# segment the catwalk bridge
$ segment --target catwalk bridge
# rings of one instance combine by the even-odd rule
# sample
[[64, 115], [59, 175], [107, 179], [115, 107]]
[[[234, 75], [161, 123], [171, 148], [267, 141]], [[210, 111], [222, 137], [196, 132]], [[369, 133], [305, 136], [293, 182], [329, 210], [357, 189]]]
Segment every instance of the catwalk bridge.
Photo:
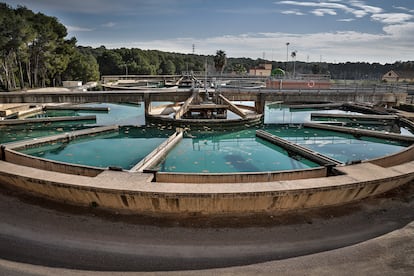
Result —
[[[406, 91], [390, 91], [373, 88], [336, 89], [320, 90], [293, 90], [255, 89], [228, 88], [217, 91], [231, 101], [254, 101], [258, 113], [263, 113], [264, 107], [266, 102], [304, 103], [353, 102], [367, 102], [375, 104], [385, 104], [389, 106], [395, 106], [402, 102], [406, 102], [407, 95]], [[111, 103], [144, 102], [147, 109], [151, 102], [182, 102], [188, 99], [194, 91], [194, 89], [160, 89], [156, 90], [152, 89], [146, 90], [123, 90], [103, 91], [69, 92], [65, 91], [59, 92], [4, 92], [0, 93], [0, 103], [35, 103], [39, 104], [46, 103], [72, 103], [76, 104], [96, 102]], [[205, 93], [204, 89], [199, 89], [200, 93]], [[210, 94], [215, 92], [209, 89]]]

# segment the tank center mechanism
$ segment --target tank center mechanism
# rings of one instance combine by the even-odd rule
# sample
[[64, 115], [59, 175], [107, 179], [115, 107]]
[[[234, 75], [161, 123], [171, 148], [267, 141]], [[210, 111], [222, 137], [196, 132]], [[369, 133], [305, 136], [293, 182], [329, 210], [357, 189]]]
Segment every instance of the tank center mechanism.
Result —
[[193, 89], [193, 93], [186, 101], [177, 103], [155, 106], [151, 106], [146, 116], [149, 121], [155, 121], [159, 123], [170, 123], [178, 125], [209, 125], [213, 124], [230, 125], [240, 125], [260, 123], [263, 116], [263, 113], [257, 111], [255, 106], [251, 106], [243, 104], [236, 104], [232, 102], [217, 91], [212, 89], [207, 89], [203, 90], [197, 89]]

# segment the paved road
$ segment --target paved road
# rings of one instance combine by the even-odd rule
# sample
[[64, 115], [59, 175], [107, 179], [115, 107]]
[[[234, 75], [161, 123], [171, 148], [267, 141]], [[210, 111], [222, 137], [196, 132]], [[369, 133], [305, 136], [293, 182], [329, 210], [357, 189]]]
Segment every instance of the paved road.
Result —
[[[0, 195], [0, 275], [33, 275], [73, 273], [73, 269], [93, 271], [175, 271], [179, 274], [195, 272], [248, 273], [290, 272], [291, 274], [305, 272], [345, 272], [357, 268], [372, 272], [374, 266], [382, 266], [378, 272], [400, 275], [407, 275], [414, 270], [414, 185], [410, 184], [387, 196], [349, 205], [342, 208], [331, 208], [318, 211], [297, 213], [282, 216], [216, 219], [189, 219], [181, 221], [154, 219], [135, 216], [117, 216], [99, 213], [94, 210], [77, 208], [70, 208], [17, 196], [2, 189]], [[351, 267], [347, 263], [360, 264]]]

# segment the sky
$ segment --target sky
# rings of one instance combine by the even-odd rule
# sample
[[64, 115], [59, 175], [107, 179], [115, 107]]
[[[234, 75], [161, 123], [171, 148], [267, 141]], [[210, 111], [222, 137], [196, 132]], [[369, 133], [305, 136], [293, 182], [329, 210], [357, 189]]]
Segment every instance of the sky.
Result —
[[414, 61], [414, 0], [309, 0], [296, 1], [278, 0], [111, 0], [1, 0], [14, 8], [18, 5], [25, 6], [33, 11], [56, 17], [68, 30], [68, 37], [77, 37], [78, 45], [97, 47], [103, 45], [107, 48], [132, 48], [149, 49], [189, 54], [214, 55], [217, 50], [223, 50], [228, 57], [264, 58], [268, 60], [281, 61], [292, 60], [292, 52], [296, 52], [296, 61], [337, 63], [346, 62], [393, 63], [397, 61]]

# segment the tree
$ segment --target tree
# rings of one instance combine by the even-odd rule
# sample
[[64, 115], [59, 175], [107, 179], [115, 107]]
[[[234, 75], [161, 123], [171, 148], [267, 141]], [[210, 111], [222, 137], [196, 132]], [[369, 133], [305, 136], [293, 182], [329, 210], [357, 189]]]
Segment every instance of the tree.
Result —
[[163, 60], [160, 65], [160, 70], [159, 70], [161, 74], [174, 74], [176, 69], [175, 64], [170, 60]]
[[62, 75], [66, 70], [69, 63], [72, 57], [75, 53], [76, 39], [72, 38], [66, 41], [67, 32], [66, 27], [57, 20], [57, 18], [48, 16], [41, 13], [34, 13], [25, 7], [19, 6], [16, 10], [5, 4], [0, 3], [0, 85], [6, 90], [28, 87], [36, 87], [50, 85], [60, 85], [62, 80]]
[[296, 51], [292, 51], [291, 55], [293, 62], [293, 76], [295, 79], [296, 75], [296, 57], [297, 51], [295, 50]]
[[285, 72], [284, 70], [280, 68], [275, 68], [277, 69], [273, 69], [271, 73], [271, 76], [279, 78], [281, 78], [285, 76]]
[[234, 65], [233, 66], [233, 71], [240, 75], [243, 75], [247, 73], [247, 70], [246, 69], [242, 64], [238, 63]]
[[67, 69], [70, 61], [75, 57], [78, 52], [76, 48], [76, 40], [77, 39], [73, 38], [65, 41], [59, 44], [55, 49], [54, 54], [54, 58], [48, 63], [49, 69], [48, 67], [49, 74], [52, 79], [53, 86], [60, 85], [62, 84], [62, 75]]
[[66, 48], [75, 46], [69, 42], [70, 45], [63, 45], [68, 42], [63, 38], [68, 34], [65, 26], [58, 22], [57, 18], [47, 16], [41, 13], [37, 13], [30, 19], [36, 34], [30, 46], [31, 54], [31, 64], [33, 68], [32, 75], [33, 73], [33, 83], [35, 87], [42, 86], [51, 85], [56, 77], [56, 74], [59, 74], [63, 72], [69, 60], [67, 56], [70, 53], [64, 52], [69, 50]]
[[75, 53], [71, 58], [67, 67], [67, 68], [63, 74], [64, 79], [69, 80], [80, 80], [84, 83], [91, 81], [99, 81], [99, 66], [97, 62], [95, 57], [90, 53], [85, 53], [77, 49]]
[[[17, 81], [16, 74], [18, 70], [20, 62], [19, 55], [21, 46], [23, 45], [26, 38], [27, 37], [24, 19], [20, 16], [15, 14], [15, 11], [5, 4], [0, 2], [0, 58], [1, 62], [0, 81], [3, 88], [7, 90], [17, 88]], [[19, 82], [22, 82], [21, 77]]]
[[112, 50], [106, 50], [102, 55], [97, 58], [97, 61], [99, 65], [100, 71], [102, 75], [106, 75], [123, 74], [124, 70], [124, 63], [120, 54]]
[[216, 70], [220, 72], [220, 74], [222, 74], [225, 66], [227, 62], [227, 60], [225, 52], [221, 50], [217, 50], [214, 58], [214, 62]]

